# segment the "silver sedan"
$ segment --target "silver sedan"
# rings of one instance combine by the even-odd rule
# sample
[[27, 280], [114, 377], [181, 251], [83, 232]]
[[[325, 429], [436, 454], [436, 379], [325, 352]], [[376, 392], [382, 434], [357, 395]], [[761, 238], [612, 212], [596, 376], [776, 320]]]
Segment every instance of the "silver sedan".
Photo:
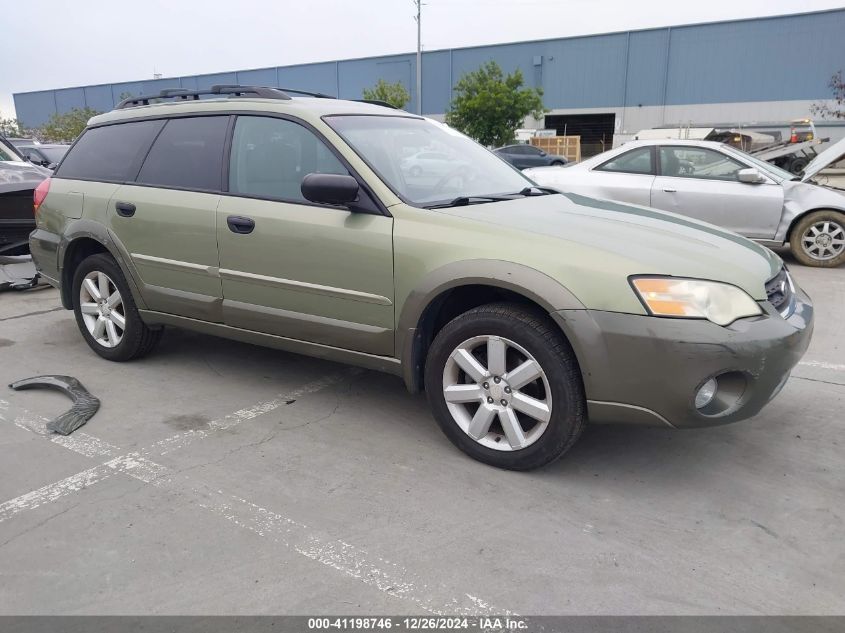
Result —
[[812, 177], [845, 154], [845, 140], [835, 143], [810, 163], [801, 178], [734, 148], [717, 142], [673, 140], [633, 141], [577, 164], [561, 168], [542, 167], [525, 170], [526, 175], [538, 184], [574, 194], [638, 204], [676, 213], [724, 227], [769, 246], [788, 244], [798, 261], [811, 266], [833, 267], [845, 263], [845, 190], [813, 184]]

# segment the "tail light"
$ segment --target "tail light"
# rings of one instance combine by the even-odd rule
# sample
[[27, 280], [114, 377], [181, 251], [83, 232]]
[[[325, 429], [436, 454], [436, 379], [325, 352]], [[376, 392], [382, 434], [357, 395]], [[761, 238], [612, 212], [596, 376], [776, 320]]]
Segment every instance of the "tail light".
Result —
[[33, 198], [34, 214], [37, 218], [39, 210], [49, 191], [51, 178], [46, 178], [35, 188]]

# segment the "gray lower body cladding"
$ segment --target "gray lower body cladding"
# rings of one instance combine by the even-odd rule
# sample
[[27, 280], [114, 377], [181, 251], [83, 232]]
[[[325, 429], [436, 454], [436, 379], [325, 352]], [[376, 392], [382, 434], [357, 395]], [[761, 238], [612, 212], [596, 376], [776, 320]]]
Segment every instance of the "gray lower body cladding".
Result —
[[[735, 422], [755, 415], [777, 394], [809, 345], [813, 328], [813, 308], [808, 296], [799, 289], [794, 313], [786, 320], [767, 304], [761, 304], [767, 312], [763, 316], [738, 320], [726, 328], [704, 320], [672, 319], [588, 310], [556, 312], [552, 315], [570, 339], [580, 363], [586, 391], [591, 422], [684, 427], [713, 426]], [[714, 404], [699, 411], [694, 405], [696, 392], [710, 377], [716, 377], [720, 391]]]

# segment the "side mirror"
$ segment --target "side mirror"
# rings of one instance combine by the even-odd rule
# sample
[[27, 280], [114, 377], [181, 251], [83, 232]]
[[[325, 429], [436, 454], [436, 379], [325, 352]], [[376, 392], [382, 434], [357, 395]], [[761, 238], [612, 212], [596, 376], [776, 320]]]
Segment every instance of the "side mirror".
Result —
[[308, 201], [319, 203], [337, 205], [347, 205], [357, 200], [359, 192], [359, 186], [357, 180], [351, 176], [347, 175], [311, 173], [303, 178], [301, 185], [301, 193]]
[[547, 152], [546, 152], [542, 150], [540, 152], [540, 156], [543, 157], [547, 156]]
[[759, 184], [766, 181], [765, 177], [755, 168], [745, 168], [747, 169], [742, 169], [737, 172], [737, 179], [741, 182], [751, 184]]
[[58, 165], [59, 164], [54, 162], [46, 165], [45, 166], [49, 169], [54, 171]]

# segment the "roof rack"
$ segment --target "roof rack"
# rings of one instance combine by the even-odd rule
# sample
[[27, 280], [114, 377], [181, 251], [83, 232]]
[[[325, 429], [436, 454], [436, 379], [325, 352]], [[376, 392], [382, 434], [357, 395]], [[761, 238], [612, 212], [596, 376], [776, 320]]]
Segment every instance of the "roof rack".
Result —
[[115, 109], [121, 109], [143, 105], [149, 105], [151, 100], [170, 99], [176, 99], [184, 101], [191, 100], [198, 100], [201, 95], [226, 95], [233, 96], [252, 95], [262, 98], [285, 100], [291, 100], [290, 96], [280, 89], [256, 86], [226, 85], [213, 85], [210, 89], [192, 90], [178, 88], [161, 90], [158, 94], [127, 98], [120, 102]]
[[[235, 85], [213, 85], [210, 89], [194, 90], [179, 88], [161, 90], [158, 94], [127, 98], [120, 102], [115, 109], [122, 109], [144, 105], [148, 105], [155, 100], [170, 99], [184, 101], [197, 101], [201, 95], [226, 95], [233, 96], [252, 95], [262, 98], [285, 100], [290, 100], [292, 96], [288, 93], [326, 99], [336, 99], [336, 97], [322, 93], [305, 91], [296, 89]], [[396, 107], [384, 101], [364, 99], [354, 101], [396, 109]]]

